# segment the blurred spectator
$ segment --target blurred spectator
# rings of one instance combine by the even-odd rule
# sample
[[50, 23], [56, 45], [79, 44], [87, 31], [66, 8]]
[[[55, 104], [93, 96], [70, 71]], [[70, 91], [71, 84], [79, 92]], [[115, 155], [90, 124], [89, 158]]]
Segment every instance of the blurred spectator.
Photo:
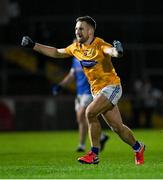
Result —
[[155, 111], [158, 105], [159, 99], [161, 98], [162, 94], [162, 92], [158, 89], [152, 86], [152, 85], [149, 79], [144, 79], [143, 84], [142, 98], [143, 100], [143, 110], [145, 117], [145, 127], [147, 128], [151, 128], [152, 126], [152, 118], [153, 114]]
[[162, 92], [158, 89], [152, 86], [152, 85], [149, 79], [147, 78], [141, 79], [143, 80], [138, 79], [134, 82], [133, 91], [132, 105], [133, 115], [133, 125], [135, 128], [140, 127], [140, 119], [143, 114], [145, 119], [144, 126], [146, 128], [151, 128], [152, 126], [152, 117], [155, 111], [158, 106], [159, 100], [160, 100], [162, 96]]

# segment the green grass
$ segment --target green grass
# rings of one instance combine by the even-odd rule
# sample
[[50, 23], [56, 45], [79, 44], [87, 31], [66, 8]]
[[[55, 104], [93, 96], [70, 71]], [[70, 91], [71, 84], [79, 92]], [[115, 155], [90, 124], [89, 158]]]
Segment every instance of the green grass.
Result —
[[[0, 178], [15, 179], [13, 178], [20, 179], [20, 178], [27, 179], [31, 178], [36, 179], [46, 179], [50, 178], [55, 179], [67, 179], [65, 178], [74, 179], [72, 178], [79, 179], [100, 179], [104, 178], [109, 179], [123, 178], [127, 179], [131, 178], [135, 179], [139, 178], [144, 179], [152, 179], [163, 178], [163, 130], [134, 130], [135, 136], [146, 144], [145, 160], [145, 164], [141, 166], [136, 166], [134, 163], [134, 157], [133, 152], [130, 147], [121, 141], [115, 133], [109, 131], [110, 139], [104, 150], [100, 155], [100, 163], [97, 165], [86, 165], [78, 163], [77, 158], [83, 153], [76, 153], [75, 149], [78, 142], [78, 135], [77, 131], [46, 132], [30, 132], [0, 133]], [[89, 143], [87, 140], [87, 150], [89, 150]]]

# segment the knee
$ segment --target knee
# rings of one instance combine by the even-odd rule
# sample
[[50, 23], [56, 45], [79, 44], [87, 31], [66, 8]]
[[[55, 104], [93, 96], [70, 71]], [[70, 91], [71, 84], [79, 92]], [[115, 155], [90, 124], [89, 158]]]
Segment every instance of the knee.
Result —
[[80, 124], [86, 124], [87, 123], [85, 114], [85, 110], [83, 109], [78, 112], [77, 113], [77, 123]]
[[92, 110], [89, 108], [87, 108], [86, 111], [86, 117], [89, 122], [95, 121], [93, 120], [96, 119], [97, 113]]

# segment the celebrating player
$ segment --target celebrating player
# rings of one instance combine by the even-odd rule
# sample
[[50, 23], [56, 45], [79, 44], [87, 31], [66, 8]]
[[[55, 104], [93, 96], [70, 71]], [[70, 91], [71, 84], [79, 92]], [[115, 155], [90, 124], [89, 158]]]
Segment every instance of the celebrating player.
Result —
[[[79, 140], [80, 142], [78, 147], [77, 148], [77, 152], [80, 152], [85, 151], [85, 145], [87, 130], [87, 122], [85, 114], [86, 107], [92, 102], [93, 98], [91, 94], [90, 87], [90, 86], [86, 77], [84, 73], [81, 65], [79, 61], [74, 57], [72, 60], [72, 64], [71, 68], [69, 72], [66, 76], [58, 85], [54, 85], [52, 89], [54, 95], [58, 94], [61, 89], [65, 87], [73, 81], [75, 80], [76, 84], [76, 89], [77, 95], [75, 99], [75, 107], [76, 115], [79, 131]], [[106, 142], [108, 139], [108, 135], [102, 133], [100, 139], [100, 151], [102, 151]]]
[[97, 118], [98, 115], [101, 114], [106, 122], [111, 128], [115, 132], [116, 132], [123, 141], [128, 144], [132, 147], [135, 153], [135, 163], [139, 165], [144, 163], [144, 152], [145, 148], [144, 144], [136, 140], [131, 130], [127, 126], [123, 124], [120, 112], [117, 104], [122, 94], [122, 90], [120, 78], [117, 74], [115, 70], [111, 61], [111, 57], [117, 58], [122, 57], [123, 53], [123, 49], [121, 44], [118, 40], [113, 42], [113, 46], [102, 39], [94, 35], [96, 27], [96, 22], [92, 17], [88, 16], [84, 16], [76, 19], [75, 33], [77, 42], [73, 43], [67, 47], [60, 49], [53, 47], [48, 46], [33, 42], [29, 37], [25, 36], [22, 40], [22, 46], [26, 47], [30, 47], [34, 50], [47, 56], [55, 58], [66, 58], [71, 56], [75, 56], [80, 62], [83, 68], [84, 72], [87, 77], [91, 87], [91, 91], [94, 99], [88, 106], [86, 110], [86, 117], [88, 122], [89, 136], [90, 141], [91, 145], [91, 150], [85, 155], [77, 159], [80, 163], [91, 164], [95, 164], [99, 163], [99, 159], [98, 155], [100, 148], [100, 143], [101, 127], [100, 123]]

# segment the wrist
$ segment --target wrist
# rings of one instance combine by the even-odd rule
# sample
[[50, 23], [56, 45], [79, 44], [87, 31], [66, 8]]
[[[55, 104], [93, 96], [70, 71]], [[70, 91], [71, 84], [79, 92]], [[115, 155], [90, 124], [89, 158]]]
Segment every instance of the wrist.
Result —
[[31, 42], [29, 45], [29, 47], [33, 49], [36, 44], [35, 42]]

